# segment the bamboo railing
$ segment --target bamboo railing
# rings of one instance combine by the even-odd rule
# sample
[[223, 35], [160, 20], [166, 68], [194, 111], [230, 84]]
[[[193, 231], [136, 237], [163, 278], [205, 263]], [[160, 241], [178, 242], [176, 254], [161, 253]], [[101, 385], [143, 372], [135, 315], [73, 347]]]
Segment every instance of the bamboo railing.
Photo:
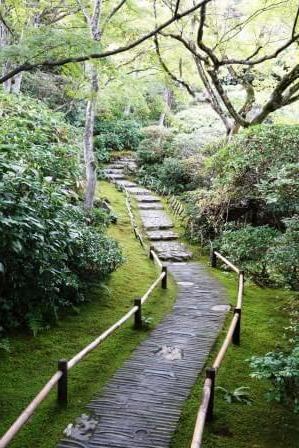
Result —
[[236, 345], [240, 345], [241, 313], [244, 290], [244, 272], [240, 270], [232, 263], [218, 252], [212, 249], [211, 251], [210, 258], [211, 266], [216, 268], [218, 258], [238, 275], [238, 283], [237, 302], [232, 319], [221, 347], [216, 356], [211, 368], [206, 368], [206, 378], [204, 382], [202, 393], [202, 400], [198, 412], [192, 440], [191, 448], [201, 448], [205, 422], [213, 420], [214, 397], [214, 393], [216, 376], [231, 342]]
[[[150, 286], [142, 297], [134, 300], [134, 306], [123, 316], [115, 323], [79, 352], [69, 361], [62, 359], [58, 361], [58, 369], [35, 397], [10, 427], [0, 440], [0, 448], [5, 448], [19, 432], [56, 385], [57, 385], [57, 396], [58, 402], [65, 405], [68, 399], [68, 371], [76, 365], [133, 316], [134, 316], [134, 327], [136, 330], [141, 329], [143, 325], [142, 314], [142, 306], [148, 299], [160, 282], [163, 289], [167, 289], [167, 267], [163, 266], [158, 256], [151, 247], [149, 253], [150, 259], [155, 260], [161, 271], [156, 279]], [[143, 248], [147, 248], [138, 229], [130, 204], [130, 199], [126, 191], [126, 202], [130, 219], [136, 238], [138, 238]]]

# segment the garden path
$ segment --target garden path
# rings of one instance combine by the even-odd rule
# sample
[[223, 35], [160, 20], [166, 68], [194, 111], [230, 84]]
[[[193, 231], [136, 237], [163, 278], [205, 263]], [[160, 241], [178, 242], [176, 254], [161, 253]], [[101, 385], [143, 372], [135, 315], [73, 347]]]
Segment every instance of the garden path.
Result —
[[96, 395], [88, 407], [90, 415], [84, 415], [78, 418], [74, 425], [68, 428], [68, 436], [58, 444], [59, 448], [168, 448], [179, 420], [183, 405], [212, 347], [228, 309], [225, 290], [219, 283], [200, 263], [191, 261], [192, 254], [180, 241], [173, 229], [173, 224], [159, 199], [149, 191], [126, 179], [125, 168], [135, 169], [135, 165], [133, 159], [123, 159], [111, 164], [106, 171], [108, 177], [118, 186], [124, 186], [136, 197], [145, 233], [161, 259], [168, 267], [178, 286], [178, 293], [173, 310], [150, 334], [148, 338], [137, 348], [131, 357], [116, 373], [100, 394]]

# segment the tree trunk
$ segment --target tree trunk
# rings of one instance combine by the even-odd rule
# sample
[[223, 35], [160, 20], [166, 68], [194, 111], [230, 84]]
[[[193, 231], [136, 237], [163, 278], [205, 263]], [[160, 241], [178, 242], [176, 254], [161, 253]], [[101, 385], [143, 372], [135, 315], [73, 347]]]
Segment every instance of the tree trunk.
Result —
[[170, 110], [171, 106], [171, 91], [166, 87], [163, 94], [164, 102], [165, 105], [163, 111], [161, 112], [158, 125], [162, 127], [164, 126], [166, 115], [168, 110]]
[[[94, 125], [98, 93], [99, 89], [99, 79], [96, 65], [92, 63], [89, 67], [90, 75], [90, 97], [87, 103], [86, 110], [85, 128], [84, 135], [84, 154], [86, 177], [85, 197], [84, 204], [85, 210], [89, 211], [92, 209], [95, 195], [97, 176], [97, 169], [96, 158], [94, 152], [94, 141], [93, 143]], [[83, 12], [90, 27], [90, 33], [93, 40], [97, 42], [101, 41], [100, 23], [102, 0], [93, 0], [93, 13], [90, 18], [83, 9]]]
[[94, 125], [97, 99], [99, 87], [99, 83], [97, 69], [93, 64], [90, 68], [90, 98], [87, 103], [86, 112], [84, 138], [84, 156], [86, 176], [86, 182], [84, 206], [87, 211], [91, 210], [93, 206], [97, 179], [96, 158], [94, 152], [93, 133], [94, 135]]

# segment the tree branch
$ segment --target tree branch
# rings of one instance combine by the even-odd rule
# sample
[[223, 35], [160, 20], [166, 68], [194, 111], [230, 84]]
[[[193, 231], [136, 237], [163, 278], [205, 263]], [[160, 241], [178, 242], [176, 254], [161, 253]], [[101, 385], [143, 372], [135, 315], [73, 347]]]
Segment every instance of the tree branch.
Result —
[[203, 5], [212, 0], [203, 0], [183, 12], [173, 16], [153, 30], [142, 36], [138, 39], [128, 44], [106, 52], [89, 54], [76, 57], [69, 57], [56, 60], [46, 60], [35, 63], [26, 62], [18, 66], [0, 78], [0, 84], [3, 83], [17, 74], [25, 71], [29, 71], [41, 67], [56, 67], [68, 64], [69, 63], [76, 63], [94, 59], [100, 59], [119, 54], [127, 51], [141, 44], [173, 23], [191, 14], [202, 7]]
[[108, 15], [104, 21], [102, 28], [102, 33], [109, 22], [113, 17], [122, 7], [126, 2], [128, 0], [121, 0], [111, 11]]
[[154, 38], [155, 47], [158, 58], [161, 65], [164, 70], [172, 80], [185, 88], [191, 96], [195, 98], [196, 96], [195, 92], [194, 91], [189, 84], [185, 82], [185, 81], [178, 78], [173, 74], [167, 66], [162, 58], [161, 54], [157, 35], [155, 35]]
[[[285, 75], [277, 85], [273, 91], [269, 99], [264, 106], [261, 111], [251, 122], [251, 124], [258, 124], [262, 123], [265, 118], [272, 112], [278, 109], [283, 106], [291, 103], [295, 101], [296, 96], [292, 98], [287, 96], [288, 97], [283, 96], [284, 91], [294, 83], [299, 77], [299, 64], [297, 64], [290, 72]], [[292, 92], [291, 95], [297, 91], [299, 87], [299, 82], [294, 87], [289, 89], [289, 92]]]

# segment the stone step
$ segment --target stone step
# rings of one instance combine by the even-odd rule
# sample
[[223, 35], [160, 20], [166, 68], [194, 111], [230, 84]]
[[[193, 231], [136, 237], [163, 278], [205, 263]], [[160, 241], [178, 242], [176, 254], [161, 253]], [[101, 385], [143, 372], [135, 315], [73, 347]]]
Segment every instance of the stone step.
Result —
[[170, 229], [174, 226], [172, 222], [166, 213], [162, 210], [154, 210], [156, 211], [148, 210], [140, 210], [140, 215], [142, 222], [144, 228], [148, 230], [153, 230]]
[[162, 203], [156, 202], [158, 203], [144, 203], [140, 202], [138, 206], [139, 209], [142, 210], [162, 210], [163, 208], [163, 207]]
[[112, 180], [125, 180], [126, 176], [123, 173], [119, 174], [109, 174], [108, 172], [107, 177], [110, 178]]
[[158, 197], [150, 195], [138, 195], [137, 194], [136, 199], [139, 203], [160, 203], [160, 201]]
[[109, 167], [105, 169], [104, 172], [108, 174], [123, 174], [123, 169], [121, 168], [112, 168], [114, 167], [110, 168]]
[[137, 186], [137, 184], [133, 182], [126, 180], [116, 180], [114, 183], [122, 187], [127, 187], [125, 188]]
[[187, 249], [185, 245], [177, 241], [157, 241], [152, 244], [155, 250], [159, 257], [163, 261], [170, 261], [181, 262], [191, 259], [192, 253]]
[[147, 234], [148, 239], [152, 241], [167, 241], [174, 240], [178, 239], [178, 235], [174, 232], [170, 230], [154, 230], [152, 231], [148, 231]]
[[107, 168], [108, 169], [123, 169], [124, 167], [124, 165], [120, 163], [115, 162], [115, 163], [110, 164]]
[[141, 187], [135, 186], [137, 187], [133, 187], [128, 189], [130, 193], [134, 194], [135, 195], [151, 195], [151, 191], [148, 190]]

